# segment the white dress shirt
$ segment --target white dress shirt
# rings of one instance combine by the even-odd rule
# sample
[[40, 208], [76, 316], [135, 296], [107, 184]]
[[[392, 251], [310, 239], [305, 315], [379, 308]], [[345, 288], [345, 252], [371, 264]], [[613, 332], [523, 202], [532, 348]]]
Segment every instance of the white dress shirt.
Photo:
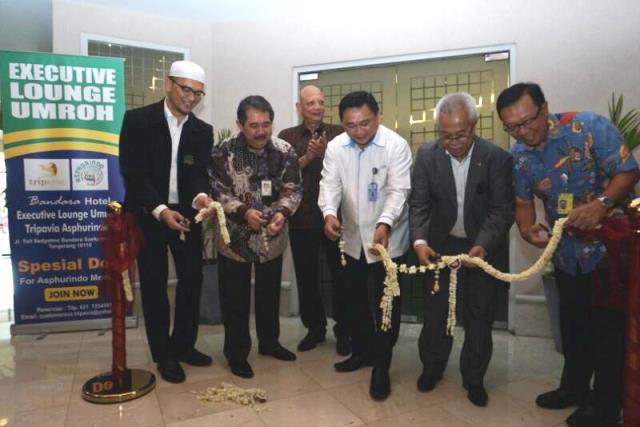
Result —
[[[179, 202], [177, 177], [178, 171], [178, 164], [177, 160], [180, 140], [183, 127], [189, 118], [187, 114], [179, 125], [177, 120], [168, 107], [165, 98], [164, 107], [164, 111], [170, 133], [171, 141], [171, 160], [169, 185], [168, 202], [170, 204], [178, 204]], [[162, 203], [153, 209], [152, 214], [155, 218], [159, 220], [160, 213], [169, 207]], [[192, 201], [192, 208], [197, 209], [195, 201], [201, 196], [206, 196], [206, 193], [198, 193]]]
[[450, 235], [460, 238], [466, 238], [467, 236], [464, 225], [464, 209], [466, 185], [471, 156], [473, 149], [473, 144], [466, 156], [460, 161], [453, 157], [449, 152], [445, 151], [450, 158], [455, 184], [456, 189], [457, 213], [456, 221], [450, 232]]
[[[391, 257], [398, 257], [405, 253], [409, 245], [407, 197], [410, 191], [410, 171], [412, 159], [408, 144], [403, 138], [381, 124], [373, 140], [362, 150], [345, 132], [329, 142], [325, 154], [320, 185], [318, 204], [324, 216], [331, 215], [338, 217], [337, 213], [339, 206], [342, 214], [343, 236], [345, 243], [345, 253], [358, 260], [363, 247], [368, 263], [379, 262], [380, 258], [369, 253], [368, 246], [372, 243], [375, 228], [378, 223], [388, 224], [391, 228], [388, 251]], [[369, 188], [374, 182], [377, 186], [377, 200], [369, 201]]]

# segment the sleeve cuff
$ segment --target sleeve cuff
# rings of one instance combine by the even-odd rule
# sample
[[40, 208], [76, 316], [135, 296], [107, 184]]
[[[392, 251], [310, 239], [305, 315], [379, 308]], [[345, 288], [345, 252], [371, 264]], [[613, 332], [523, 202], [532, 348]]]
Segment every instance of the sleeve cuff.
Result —
[[325, 218], [330, 215], [332, 215], [336, 217], [337, 219], [337, 216], [338, 218], [337, 209], [331, 208], [327, 208], [323, 210], [323, 218]]
[[168, 206], [164, 204], [160, 204], [162, 205], [159, 205], [155, 208], [154, 208], [151, 213], [159, 222], [160, 218], [160, 213], [166, 209], [168, 209]]
[[387, 225], [391, 228], [393, 227], [393, 219], [389, 217], [385, 216], [381, 216], [376, 223], [376, 224], [383, 223]]
[[413, 242], [413, 246], [414, 248], [420, 245], [424, 245], [428, 246], [428, 244], [426, 240], [422, 239], [417, 239]]

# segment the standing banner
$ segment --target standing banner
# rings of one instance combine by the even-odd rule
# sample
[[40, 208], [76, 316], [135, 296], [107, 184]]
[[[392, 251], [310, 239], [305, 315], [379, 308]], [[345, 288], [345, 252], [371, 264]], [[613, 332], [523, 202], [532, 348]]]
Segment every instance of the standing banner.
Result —
[[122, 59], [36, 53], [0, 52], [0, 92], [3, 108], [4, 130], [4, 150], [7, 172], [7, 200], [14, 286], [15, 323], [11, 333], [33, 333], [111, 327], [111, 304], [107, 294], [101, 286], [103, 267], [99, 231], [106, 214], [105, 207], [112, 200], [123, 200], [124, 191], [118, 165], [119, 133], [124, 112], [124, 72]]

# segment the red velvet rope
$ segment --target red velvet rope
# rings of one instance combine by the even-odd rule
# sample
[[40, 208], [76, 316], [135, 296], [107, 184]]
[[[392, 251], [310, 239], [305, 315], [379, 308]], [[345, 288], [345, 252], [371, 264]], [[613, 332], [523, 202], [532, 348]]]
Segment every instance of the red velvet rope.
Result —
[[126, 362], [125, 311], [126, 305], [122, 277], [122, 273], [130, 268], [135, 260], [142, 243], [142, 234], [135, 222], [133, 215], [129, 213], [108, 213], [100, 233], [102, 245], [104, 264], [104, 283], [112, 299], [112, 373], [115, 378], [122, 382], [126, 381], [127, 368]]

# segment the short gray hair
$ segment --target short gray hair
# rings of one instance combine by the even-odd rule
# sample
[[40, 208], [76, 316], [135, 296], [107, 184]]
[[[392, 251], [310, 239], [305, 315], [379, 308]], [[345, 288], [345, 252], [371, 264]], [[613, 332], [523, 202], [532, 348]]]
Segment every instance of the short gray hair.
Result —
[[435, 108], [435, 115], [436, 121], [439, 121], [440, 112], [450, 113], [454, 110], [461, 108], [465, 110], [471, 123], [475, 124], [478, 120], [478, 115], [476, 105], [476, 100], [469, 93], [463, 92], [453, 93], [446, 95], [439, 100]]

